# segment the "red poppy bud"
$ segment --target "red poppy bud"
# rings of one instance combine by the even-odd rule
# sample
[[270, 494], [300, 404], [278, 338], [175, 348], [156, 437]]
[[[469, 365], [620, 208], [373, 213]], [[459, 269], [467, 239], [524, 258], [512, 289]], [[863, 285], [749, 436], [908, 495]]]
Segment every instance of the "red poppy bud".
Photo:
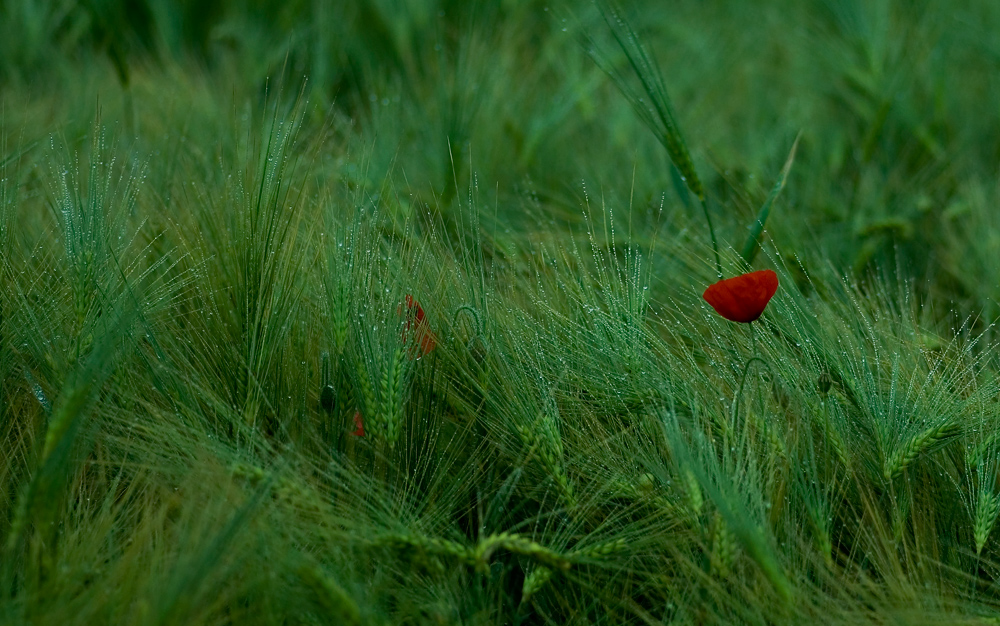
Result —
[[721, 316], [731, 321], [742, 323], [749, 323], [759, 318], [778, 288], [778, 278], [774, 271], [768, 269], [745, 274], [716, 282], [705, 290], [703, 297], [715, 310]]
[[360, 411], [356, 411], [354, 415], [354, 421], [356, 428], [352, 433], [352, 435], [361, 437], [365, 436], [362, 417]]

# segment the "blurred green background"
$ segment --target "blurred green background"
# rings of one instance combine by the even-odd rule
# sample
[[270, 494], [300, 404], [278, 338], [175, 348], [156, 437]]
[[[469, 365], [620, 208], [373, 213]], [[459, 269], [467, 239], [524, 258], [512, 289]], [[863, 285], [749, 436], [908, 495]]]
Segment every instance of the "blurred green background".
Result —
[[[185, 133], [202, 137], [233, 108], [269, 97], [308, 99], [310, 131], [337, 137], [322, 147], [322, 175], [375, 189], [390, 179], [413, 200], [446, 214], [474, 180], [484, 203], [499, 193], [498, 217], [511, 228], [532, 232], [540, 224], [579, 225], [584, 194], [630, 205], [615, 216], [637, 240], [647, 236], [661, 208], [683, 201], [671, 183], [666, 155], [589, 56], [591, 47], [617, 65], [624, 59], [610, 43], [592, 3], [366, 0], [355, 2], [181, 2], [137, 1], [44, 2], [7, 0], [0, 10], [0, 73], [5, 95], [4, 133], [35, 142], [56, 127], [73, 138], [92, 125], [97, 106], [119, 134], [153, 154]], [[767, 228], [780, 249], [806, 266], [824, 261], [860, 276], [873, 267], [899, 269], [973, 311], [995, 320], [999, 275], [994, 203], [1000, 132], [997, 122], [1000, 7], [991, 2], [853, 0], [767, 2], [632, 2], [624, 10], [659, 63], [688, 143], [708, 188], [722, 237], [737, 247], [799, 132], [803, 140], [786, 190]]]

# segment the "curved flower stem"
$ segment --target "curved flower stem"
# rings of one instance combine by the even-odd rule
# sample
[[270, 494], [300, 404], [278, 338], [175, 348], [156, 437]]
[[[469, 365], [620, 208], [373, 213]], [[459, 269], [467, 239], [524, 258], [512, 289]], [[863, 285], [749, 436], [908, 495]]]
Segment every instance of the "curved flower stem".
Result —
[[773, 372], [767, 362], [758, 356], [752, 356], [746, 361], [740, 384], [736, 398], [734, 400], [732, 414], [732, 420], [734, 427], [738, 418], [738, 411], [746, 380], [752, 363], [756, 361], [762, 364], [773, 376]]
[[483, 325], [477, 309], [472, 304], [463, 304], [456, 309], [453, 315], [453, 328], [457, 326], [458, 315], [464, 312], [468, 313], [474, 321], [477, 336], [482, 344], [485, 346], [486, 344]]
[[714, 254], [718, 278], [721, 280], [723, 275], [715, 230], [708, 209], [707, 200], [703, 195], [700, 199], [704, 215], [708, 224], [711, 239], [713, 247]]

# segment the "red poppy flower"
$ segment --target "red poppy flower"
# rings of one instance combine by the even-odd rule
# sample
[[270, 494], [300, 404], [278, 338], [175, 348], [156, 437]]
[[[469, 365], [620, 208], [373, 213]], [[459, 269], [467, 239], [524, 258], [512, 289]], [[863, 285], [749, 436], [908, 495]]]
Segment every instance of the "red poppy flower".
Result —
[[778, 288], [778, 279], [775, 272], [768, 269], [745, 274], [716, 282], [705, 290], [703, 297], [715, 310], [721, 316], [731, 321], [742, 323], [749, 323], [759, 318]]
[[436, 347], [436, 337], [430, 329], [421, 306], [409, 293], [405, 297], [405, 302], [407, 309], [407, 318], [402, 335], [402, 341], [406, 344], [408, 337], [408, 331], [414, 330], [415, 343], [410, 353], [412, 358], [420, 358], [425, 356]]
[[365, 436], [362, 417], [360, 411], [356, 411], [354, 415], [354, 421], [356, 428], [352, 433], [352, 435], [361, 437]]

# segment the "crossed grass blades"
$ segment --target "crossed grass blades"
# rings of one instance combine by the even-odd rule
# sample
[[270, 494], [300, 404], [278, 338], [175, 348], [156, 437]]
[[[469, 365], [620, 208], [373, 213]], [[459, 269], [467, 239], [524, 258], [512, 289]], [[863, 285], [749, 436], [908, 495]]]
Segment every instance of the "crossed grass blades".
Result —
[[[293, 6], [264, 23], [224, 2], [217, 6], [226, 21], [189, 48], [179, 22], [153, 10], [146, 31], [114, 16], [36, 12], [11, 4], [0, 27], [23, 65], [0, 71], [11, 98], [0, 117], [0, 422], [4, 439], [0, 615], [4, 623], [71, 624], [730, 623], [990, 623], [997, 614], [997, 365], [988, 309], [997, 281], [990, 240], [992, 208], [992, 131], [945, 78], [969, 84], [990, 56], [935, 35], [937, 20], [846, 2], [771, 8], [764, 22], [786, 35], [799, 11], [837, 47], [824, 61], [840, 120], [806, 127], [793, 172], [787, 150], [799, 127], [754, 130], [775, 99], [740, 97], [741, 111], [704, 107], [754, 139], [745, 170], [780, 177], [769, 193], [703, 138], [706, 125], [670, 109], [665, 84], [689, 112], [693, 83], [710, 98], [712, 76], [672, 64], [653, 88], [664, 96], [650, 114], [668, 149], [666, 156], [557, 16], [511, 2], [481, 14], [420, 1], [398, 11], [367, 1], [353, 14], [326, 15], [319, 3], [293, 39], [269, 29], [297, 24]], [[717, 316], [700, 294], [723, 273], [744, 277], [755, 263], [772, 268], [781, 285], [750, 330]], [[694, 33], [712, 26], [739, 42], [761, 22], [680, 5], [661, 20]], [[627, 25], [598, 17], [625, 56], [608, 62], [612, 72], [639, 82], [656, 61]], [[702, 219], [671, 195], [667, 156], [716, 225], [717, 261]], [[311, 69], [306, 89], [283, 89], [263, 81], [276, 60]], [[158, 32], [159, 63], [148, 63], [125, 38], [112, 46], [102, 32]], [[907, 249], [932, 250], [941, 267], [929, 282], [908, 279]], [[897, 61], [928, 51], [928, 66], [909, 75]], [[992, 24], [986, 4], [952, 24]], [[352, 20], [366, 24], [364, 35], [330, 35]], [[824, 109], [802, 88], [800, 113]], [[772, 71], [767, 93], [786, 94], [787, 84]], [[677, 118], [692, 119], [681, 143]], [[650, 13], [651, 32], [670, 32]], [[946, 143], [967, 134], [977, 143]]]

